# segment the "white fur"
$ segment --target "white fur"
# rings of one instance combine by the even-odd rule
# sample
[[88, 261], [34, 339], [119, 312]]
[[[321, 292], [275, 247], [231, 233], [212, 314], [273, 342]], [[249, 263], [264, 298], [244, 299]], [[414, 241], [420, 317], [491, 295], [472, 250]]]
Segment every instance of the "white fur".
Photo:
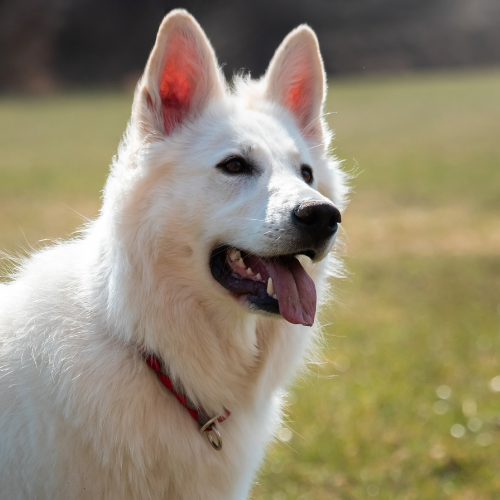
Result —
[[[260, 81], [238, 78], [232, 91], [226, 88], [211, 47], [197, 22], [184, 11], [172, 11], [163, 21], [144, 75], [135, 94], [132, 117], [107, 181], [101, 213], [83, 232], [81, 237], [37, 252], [22, 264], [13, 280], [0, 286], [0, 499], [69, 499], [200, 499], [246, 499], [267, 445], [279, 425], [283, 390], [310, 350], [316, 328], [292, 325], [281, 319], [252, 313], [235, 301], [212, 277], [208, 265], [210, 249], [222, 242], [260, 254], [268, 252], [284, 253], [288, 244], [285, 217], [299, 200], [330, 198], [343, 210], [347, 188], [337, 162], [328, 157], [329, 134], [321, 115], [325, 89], [323, 68], [314, 33], [305, 25], [292, 32], [279, 48], [267, 74]], [[158, 81], [169, 51], [169, 37], [181, 30], [183, 43], [191, 44], [196, 88], [181, 124], [167, 134], [163, 128]], [[186, 410], [164, 389], [138, 353], [139, 344], [161, 357], [192, 399], [198, 401], [212, 415], [228, 407], [232, 415], [219, 426], [224, 441], [222, 452], [213, 451]], [[256, 180], [244, 181], [221, 174], [215, 166], [226, 156], [246, 148], [263, 171]], [[316, 283], [319, 299], [324, 301], [328, 263], [334, 262], [329, 254], [320, 262], [302, 261]], [[299, 75], [306, 88], [296, 111], [287, 109], [283, 94]], [[313, 166], [316, 181], [312, 187], [305, 184], [298, 169], [303, 162]]]

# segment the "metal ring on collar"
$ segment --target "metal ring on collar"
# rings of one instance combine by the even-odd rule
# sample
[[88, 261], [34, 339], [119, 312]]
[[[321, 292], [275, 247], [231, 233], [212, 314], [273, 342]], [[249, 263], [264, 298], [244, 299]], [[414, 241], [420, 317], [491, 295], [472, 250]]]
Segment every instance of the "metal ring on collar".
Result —
[[[203, 425], [200, 429], [200, 433], [206, 433], [207, 439], [212, 447], [219, 452], [222, 448], [222, 438], [220, 433], [215, 427], [215, 425], [219, 416], [215, 416]], [[214, 432], [215, 440], [211, 433]]]

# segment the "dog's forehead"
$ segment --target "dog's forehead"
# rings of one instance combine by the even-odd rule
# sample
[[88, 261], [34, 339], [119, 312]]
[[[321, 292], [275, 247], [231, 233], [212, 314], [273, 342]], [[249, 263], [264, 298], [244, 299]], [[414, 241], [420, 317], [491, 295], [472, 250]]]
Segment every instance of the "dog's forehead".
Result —
[[272, 162], [296, 167], [307, 155], [308, 150], [297, 128], [292, 124], [284, 122], [279, 117], [269, 112], [245, 108], [233, 109], [233, 113], [221, 120], [220, 133], [217, 142], [219, 147], [223, 145], [234, 153], [238, 153], [253, 159], [264, 165], [270, 165]]
[[[214, 106], [207, 113], [185, 130], [187, 135], [182, 143], [190, 142], [191, 160], [195, 157], [199, 159], [201, 165], [209, 167], [218, 163], [230, 156], [240, 155], [254, 161], [264, 168], [280, 165], [294, 170], [302, 163], [311, 163], [310, 151], [298, 128], [291, 119], [271, 109], [256, 109], [230, 101], [221, 106]], [[179, 161], [184, 165], [185, 155], [185, 148], [174, 148], [179, 154]]]
[[287, 129], [286, 125], [279, 121], [276, 117], [271, 114], [252, 110], [251, 112], [242, 113], [238, 120], [238, 138], [240, 143], [246, 146], [252, 156], [264, 158], [269, 157], [289, 162], [296, 163], [300, 161], [301, 153], [299, 143], [294, 136], [294, 131]]

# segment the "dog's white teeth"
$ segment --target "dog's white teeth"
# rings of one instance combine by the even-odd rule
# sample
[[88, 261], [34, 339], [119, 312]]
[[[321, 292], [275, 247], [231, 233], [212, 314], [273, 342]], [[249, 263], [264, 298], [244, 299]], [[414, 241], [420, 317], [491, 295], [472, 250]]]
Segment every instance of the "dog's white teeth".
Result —
[[230, 251], [229, 255], [230, 259], [234, 261], [234, 260], [238, 260], [241, 258], [241, 254], [240, 251], [234, 248]]
[[243, 260], [244, 259], [240, 257], [238, 261], [237, 260], [237, 265], [242, 268], [245, 268], [246, 266]]
[[255, 277], [257, 280], [262, 280], [262, 278], [259, 272]]
[[251, 276], [252, 275], [254, 274], [251, 268], [249, 268], [251, 267], [247, 268], [246, 273]]
[[273, 295], [272, 293], [272, 299], [273, 297], [276, 301], [277, 299], [277, 295], [275, 292]]
[[271, 296], [274, 294], [274, 288], [272, 278], [270, 277], [267, 284], [267, 294]]

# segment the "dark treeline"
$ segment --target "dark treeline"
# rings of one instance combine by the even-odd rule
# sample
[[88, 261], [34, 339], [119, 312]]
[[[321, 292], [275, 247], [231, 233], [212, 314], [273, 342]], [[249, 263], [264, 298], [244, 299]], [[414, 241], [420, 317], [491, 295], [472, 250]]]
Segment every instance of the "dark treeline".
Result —
[[134, 81], [144, 65], [162, 17], [172, 8], [184, 7], [196, 16], [208, 34], [228, 75], [243, 68], [251, 71], [254, 76], [262, 74], [275, 49], [287, 32], [300, 23], [307, 22], [316, 30], [321, 44], [327, 70], [331, 74], [382, 71], [397, 71], [405, 69], [500, 64], [500, 0], [213, 0], [170, 1], [166, 0], [0, 0], [0, 90], [44, 92], [61, 86], [120, 84]]

